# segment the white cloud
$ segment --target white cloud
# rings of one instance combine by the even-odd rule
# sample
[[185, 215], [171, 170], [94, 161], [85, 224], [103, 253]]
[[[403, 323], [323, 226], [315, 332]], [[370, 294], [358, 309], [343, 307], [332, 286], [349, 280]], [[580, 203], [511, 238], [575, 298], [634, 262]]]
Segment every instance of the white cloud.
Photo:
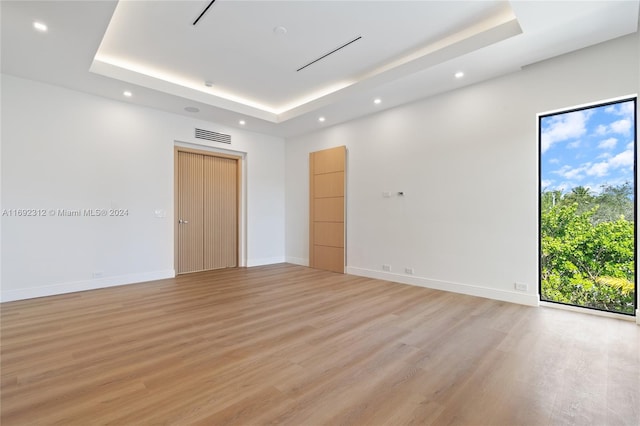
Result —
[[609, 160], [610, 166], [616, 168], [625, 167], [632, 167], [634, 163], [634, 159], [633, 150], [627, 150], [615, 156]]
[[571, 169], [571, 167], [567, 165], [564, 165], [559, 169], [552, 172], [552, 173], [560, 175], [562, 175], [567, 171]]
[[633, 142], [629, 142], [626, 146], [626, 149], [629, 150], [633, 150], [634, 148], [634, 144]]
[[601, 124], [597, 126], [595, 131], [597, 135], [604, 135], [608, 133], [608, 131], [607, 126]]
[[623, 114], [628, 115], [632, 115], [634, 112], [634, 105], [633, 101], [627, 101], [627, 102], [620, 104], [620, 112]]
[[561, 141], [578, 138], [586, 133], [586, 124], [593, 111], [574, 111], [574, 112], [562, 114], [547, 118], [549, 123], [543, 130], [541, 137], [541, 149], [542, 153], [546, 152], [554, 143]]
[[570, 189], [576, 186], [576, 184], [572, 182], [563, 182], [559, 184], [555, 186], [556, 187], [552, 190], [559, 190], [557, 191], [565, 192]]
[[584, 177], [581, 173], [584, 171], [580, 168], [570, 170], [563, 175], [566, 179], [575, 179], [580, 180]]
[[631, 100], [620, 105], [619, 111], [621, 115], [623, 115], [631, 119], [632, 119], [635, 112], [634, 108], [634, 104]]
[[614, 149], [617, 143], [618, 142], [616, 138], [609, 138], [603, 141], [602, 141], [598, 144], [598, 148], [605, 149]]
[[581, 141], [579, 140], [575, 140], [577, 141], [572, 142], [567, 145], [569, 149], [570, 148], [575, 149], [581, 146]]
[[627, 119], [622, 119], [611, 123], [610, 128], [612, 132], [626, 135], [630, 133], [631, 125], [631, 120]]
[[557, 184], [553, 184], [552, 182], [548, 184], [550, 185], [545, 186], [541, 186], [541, 190], [544, 191], [555, 191], [566, 192], [570, 189], [576, 186], [577, 185], [571, 182], [564, 182]]
[[611, 105], [605, 108], [604, 112], [616, 115], [625, 117], [631, 120], [633, 116], [634, 112], [634, 105], [633, 101], [629, 101], [621, 103], [615, 105]]
[[610, 166], [608, 161], [604, 161], [604, 162], [597, 163], [591, 166], [586, 172], [588, 175], [593, 176], [597, 176], [599, 177], [606, 176], [608, 173]]
[[609, 174], [610, 169], [615, 169], [627, 167], [633, 167], [634, 161], [633, 150], [627, 150], [604, 161], [592, 165], [585, 170], [587, 175], [601, 177], [605, 176]]
[[542, 180], [541, 182], [541, 186], [544, 190], [545, 189], [549, 187], [553, 184], [553, 181], [551, 180]]
[[589, 163], [576, 168], [572, 168], [571, 166], [566, 165], [555, 171], [553, 173], [559, 175], [568, 180], [580, 180], [584, 178], [583, 174], [586, 169], [590, 164]]
[[620, 119], [608, 125], [599, 125], [595, 128], [594, 133], [601, 136], [606, 134], [615, 133], [627, 135], [629, 134], [632, 126], [634, 114], [634, 105], [632, 101], [626, 102], [608, 106], [604, 110], [603, 112], [620, 117]]
[[560, 162], [561, 161], [557, 158], [553, 158], [547, 161], [551, 164], [559, 164]]

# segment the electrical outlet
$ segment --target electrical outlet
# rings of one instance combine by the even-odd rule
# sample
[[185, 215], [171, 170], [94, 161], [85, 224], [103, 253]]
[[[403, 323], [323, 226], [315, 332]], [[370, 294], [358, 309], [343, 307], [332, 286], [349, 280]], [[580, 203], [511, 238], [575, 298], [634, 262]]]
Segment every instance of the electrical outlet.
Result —
[[383, 264], [382, 266], [382, 270], [385, 271], [390, 272], [391, 270], [391, 266], [386, 264]]
[[518, 283], [517, 281], [514, 285], [515, 290], [525, 292], [528, 290], [528, 285], [523, 283]]
[[96, 271], [92, 273], [92, 278], [95, 279], [102, 278], [104, 273], [103, 271]]
[[407, 267], [406, 269], [405, 267], [405, 273], [408, 274], [413, 275], [414, 273], [414, 269], [412, 268]]

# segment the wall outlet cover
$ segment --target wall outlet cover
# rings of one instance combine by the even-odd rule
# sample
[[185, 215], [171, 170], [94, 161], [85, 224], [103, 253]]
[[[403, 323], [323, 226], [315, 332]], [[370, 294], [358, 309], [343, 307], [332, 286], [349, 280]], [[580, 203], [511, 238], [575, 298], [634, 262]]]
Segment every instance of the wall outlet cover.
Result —
[[528, 289], [528, 285], [524, 283], [520, 283], [516, 282], [514, 285], [515, 290], [520, 291], [526, 292]]

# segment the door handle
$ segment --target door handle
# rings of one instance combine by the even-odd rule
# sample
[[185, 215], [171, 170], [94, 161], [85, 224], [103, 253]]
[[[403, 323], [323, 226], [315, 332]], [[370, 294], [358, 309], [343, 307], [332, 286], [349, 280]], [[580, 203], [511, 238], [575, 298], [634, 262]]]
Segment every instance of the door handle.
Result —
[[179, 219], [178, 223], [181, 224], [187, 224], [189, 223], [188, 220]]

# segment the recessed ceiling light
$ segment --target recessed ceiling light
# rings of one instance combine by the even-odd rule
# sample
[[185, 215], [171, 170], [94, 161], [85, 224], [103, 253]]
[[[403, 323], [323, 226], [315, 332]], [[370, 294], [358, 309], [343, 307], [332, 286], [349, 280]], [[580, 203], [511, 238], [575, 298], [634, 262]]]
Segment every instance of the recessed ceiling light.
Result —
[[213, 86], [213, 82], [208, 80], [206, 81], [204, 82], [206, 83], [204, 83], [206, 87], [211, 87]]
[[191, 106], [189, 106], [184, 108], [185, 110], [186, 111], [192, 113], [196, 113], [200, 111], [199, 108]]
[[273, 30], [274, 34], [279, 35], [285, 35], [288, 31], [286, 27], [282, 26], [276, 26]]
[[34, 29], [40, 32], [46, 32], [48, 29], [47, 25], [43, 23], [35, 21], [33, 24]]
[[239, 124], [243, 126], [247, 123], [246, 122], [245, 120], [239, 120]]
[[381, 103], [381, 99], [379, 98], [377, 98], [373, 100], [374, 104], [379, 104]]
[[325, 120], [325, 117], [322, 116], [318, 118], [318, 121], [321, 122], [325, 122], [326, 118]]
[[124, 91], [123, 94], [126, 97], [130, 97], [132, 96], [132, 92], [128, 91]]
[[464, 72], [461, 71], [454, 73], [455, 78], [459, 79], [465, 76]]

